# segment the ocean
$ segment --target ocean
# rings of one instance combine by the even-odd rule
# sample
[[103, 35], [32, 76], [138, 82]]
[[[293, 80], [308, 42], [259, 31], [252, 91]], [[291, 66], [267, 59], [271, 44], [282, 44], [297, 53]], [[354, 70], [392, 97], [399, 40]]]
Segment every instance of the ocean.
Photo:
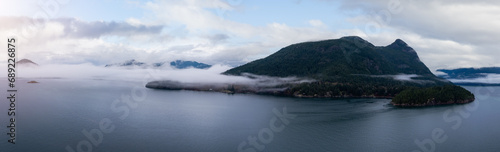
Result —
[[[6, 152], [51, 151], [70, 151], [118, 152], [125, 151], [139, 152], [148, 151], [212, 151], [216, 152], [233, 151], [360, 151], [395, 151], [399, 152], [438, 151], [499, 151], [500, 125], [500, 99], [498, 94], [500, 87], [464, 87], [476, 95], [476, 101], [468, 104], [422, 108], [397, 108], [389, 105], [390, 99], [319, 99], [282, 97], [248, 94], [228, 94], [213, 92], [179, 91], [156, 90], [145, 88], [143, 82], [91, 79], [55, 79], [18, 79], [17, 86], [15, 112], [15, 144], [9, 143], [9, 124], [7, 92], [7, 85], [0, 86], [4, 93], [0, 103], [1, 132], [0, 151]], [[40, 83], [26, 83], [35, 80]]]

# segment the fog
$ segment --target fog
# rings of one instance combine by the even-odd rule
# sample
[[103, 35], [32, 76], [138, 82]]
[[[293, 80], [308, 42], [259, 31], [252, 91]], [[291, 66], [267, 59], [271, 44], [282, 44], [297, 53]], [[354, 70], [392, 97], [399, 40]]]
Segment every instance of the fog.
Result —
[[[314, 82], [316, 80], [296, 77], [284, 77], [286, 78], [257, 75], [245, 73], [240, 76], [231, 76], [219, 74], [231, 68], [230, 66], [217, 64], [208, 69], [197, 69], [193, 68], [183, 69], [178, 69], [168, 66], [160, 68], [142, 68], [138, 67], [132, 68], [96, 66], [88, 63], [86, 64], [61, 64], [43, 65], [34, 67], [30, 67], [19, 65], [16, 68], [16, 77], [38, 81], [42, 81], [49, 78], [72, 79], [87, 79], [100, 80], [123, 81], [133, 81], [146, 83], [151, 81], [164, 80], [177, 81], [185, 83], [211, 83], [234, 84], [250, 84], [260, 86], [275, 86], [283, 84], [302, 83]], [[450, 81], [457, 83], [467, 82], [482, 83], [500, 83], [500, 74], [488, 74], [486, 78], [468, 79], [461, 80], [459, 79], [450, 79]], [[371, 75], [374, 77], [387, 77], [402, 81], [409, 81], [419, 83], [425, 83], [425, 80], [417, 80], [411, 79], [420, 76], [415, 74], [401, 74], [399, 75]], [[7, 75], [7, 64], [0, 64], [6, 70], [0, 70], [0, 74], [5, 78]]]
[[[282, 78], [257, 75], [246, 73], [241, 76], [231, 76], [219, 74], [233, 67], [225, 65], [214, 65], [210, 68], [206, 69], [197, 69], [193, 68], [183, 69], [176, 69], [170, 66], [166, 66], [159, 68], [126, 67], [112, 67], [96, 66], [89, 63], [87, 64], [58, 64], [35, 66], [27, 66], [17, 65], [16, 70], [16, 77], [25, 79], [33, 80], [41, 82], [45, 79], [84, 79], [99, 80], [122, 81], [134, 81], [146, 83], [151, 81], [164, 80], [177, 81], [185, 83], [206, 83], [237, 84], [249, 84], [261, 86], [275, 86], [283, 84], [295, 83], [312, 82], [315, 80], [311, 79], [305, 79], [294, 77], [288, 77]], [[7, 70], [2, 70], [0, 74], [5, 77], [7, 74]], [[7, 67], [3, 63], [2, 67]]]
[[421, 83], [419, 84], [426, 83], [434, 83], [433, 81], [425, 80], [417, 80], [412, 78], [416, 78], [421, 77], [421, 75], [413, 74], [399, 74], [397, 75], [369, 75], [372, 77], [380, 77], [391, 78], [395, 80], [402, 81], [406, 81], [416, 83]]

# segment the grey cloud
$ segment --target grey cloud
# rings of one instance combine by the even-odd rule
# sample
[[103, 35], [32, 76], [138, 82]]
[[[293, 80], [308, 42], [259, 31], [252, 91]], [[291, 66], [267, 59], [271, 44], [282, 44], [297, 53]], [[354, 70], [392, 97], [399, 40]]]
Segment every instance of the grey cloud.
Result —
[[208, 36], [207, 38], [213, 43], [223, 42], [228, 39], [229, 39], [229, 36], [225, 34], [216, 34], [214, 35]]
[[104, 35], [112, 35], [129, 36], [139, 34], [157, 34], [161, 32], [163, 26], [158, 25], [154, 26], [140, 25], [135, 26], [125, 22], [117, 22], [113, 21], [109, 22], [105, 21], [99, 21], [87, 22], [79, 20], [72, 18], [59, 18], [51, 21], [54, 21], [63, 24], [65, 29], [64, 30], [66, 36], [73, 37], [93, 38], [97, 38]]
[[[162, 30], [164, 26], [162, 25], [133, 25], [126, 22], [104, 21], [95, 21], [89, 22], [80, 20], [73, 18], [58, 18], [46, 20], [35, 20], [31, 18], [25, 17], [16, 17], [0, 16], [0, 20], [3, 21], [0, 30], [14, 29], [18, 28], [19, 29], [31, 26], [41, 28], [48, 23], [57, 23], [61, 24], [64, 28], [64, 37], [81, 38], [98, 38], [104, 35], [114, 35], [125, 36], [138, 35], [155, 34], [159, 34]], [[32, 26], [34, 25], [43, 25], [41, 26]]]

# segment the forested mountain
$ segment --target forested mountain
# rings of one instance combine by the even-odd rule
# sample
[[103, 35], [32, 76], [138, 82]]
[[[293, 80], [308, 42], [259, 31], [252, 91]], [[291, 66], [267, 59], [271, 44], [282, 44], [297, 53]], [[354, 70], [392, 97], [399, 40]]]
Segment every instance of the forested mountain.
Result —
[[[471, 102], [474, 97], [470, 96], [470, 92], [458, 86], [455, 86], [449, 81], [436, 77], [419, 58], [416, 51], [402, 40], [398, 39], [388, 46], [375, 46], [362, 38], [353, 36], [336, 39], [313, 42], [307, 42], [295, 44], [286, 47], [269, 56], [229, 70], [223, 73], [227, 75], [241, 75], [245, 73], [260, 75], [283, 77], [295, 76], [297, 77], [312, 78], [318, 81], [307, 83], [283, 85], [283, 87], [289, 88], [280, 93], [286, 95], [300, 97], [386, 97], [391, 98], [396, 96], [404, 90], [411, 89], [410, 92], [414, 91], [424, 95], [419, 99], [414, 101], [419, 103], [412, 104], [413, 96], [407, 91], [404, 96], [399, 96], [396, 101], [404, 101], [404, 104], [392, 103], [396, 105], [416, 105], [420, 106], [433, 105], [437, 105], [434, 103], [422, 103], [422, 100], [434, 101], [434, 98], [439, 98], [438, 104], [446, 103], [451, 104], [456, 102], [461, 103], [466, 101]], [[447, 95], [439, 95], [439, 89], [424, 89], [431, 87], [444, 87]], [[413, 75], [408, 79], [397, 79], [397, 75]]]
[[282, 77], [289, 76], [310, 77], [318, 79], [327, 79], [333, 76], [343, 76], [356, 74], [371, 75], [415, 74], [430, 77], [435, 77], [427, 67], [420, 60], [416, 52], [403, 41], [399, 39], [387, 46], [377, 47], [359, 37], [353, 36], [349, 37], [344, 37], [340, 39], [327, 40], [314, 42], [307, 42], [290, 45], [269, 56], [229, 70], [223, 73], [230, 75], [240, 75], [243, 73], [250, 73], [260, 75], [277, 76]]
[[[433, 101], [439, 99], [436, 103], [443, 104], [463, 103], [473, 101], [473, 96], [466, 90], [444, 79], [436, 77], [419, 58], [416, 51], [400, 39], [387, 46], [376, 46], [356, 36], [313, 42], [307, 42], [290, 45], [269, 56], [226, 71], [222, 74], [230, 75], [245, 76], [256, 79], [260, 77], [292, 77], [292, 79], [302, 78], [307, 81], [300, 83], [277, 83], [277, 85], [241, 84], [208, 84], [202, 85], [190, 84], [168, 81], [155, 81], [148, 83], [146, 87], [151, 88], [175, 90], [182, 90], [215, 91], [229, 93], [254, 93], [301, 97], [331, 97], [335, 98], [354, 97], [375, 97], [390, 98], [397, 97], [397, 101], [392, 104], [399, 106], [416, 106], [439, 105], [432, 102], [425, 103], [421, 101]], [[405, 92], [402, 96], [398, 95], [404, 90], [410, 90], [410, 92], [417, 92], [419, 99], [413, 100], [415, 95]], [[439, 95], [440, 90], [445, 90], [443, 95]], [[444, 87], [435, 89], [426, 89], [432, 87]]]

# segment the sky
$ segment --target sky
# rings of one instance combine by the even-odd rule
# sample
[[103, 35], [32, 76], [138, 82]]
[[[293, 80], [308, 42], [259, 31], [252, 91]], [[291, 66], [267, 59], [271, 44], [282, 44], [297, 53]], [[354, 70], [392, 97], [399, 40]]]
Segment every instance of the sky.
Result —
[[[467, 1], [463, 0], [420, 1], [412, 0], [280, 0], [273, 1], [251, 0], [77, 0], [55, 0], [21, 1], [0, 0], [0, 38], [15, 37], [18, 41], [18, 58], [28, 58], [40, 64], [89, 64], [97, 66], [133, 59], [149, 63], [178, 60], [192, 60], [209, 64], [236, 66], [268, 56], [282, 48], [295, 43], [337, 38], [354, 35], [359, 36], [377, 46], [387, 46], [397, 39], [401, 39], [415, 49], [423, 62], [433, 71], [442, 68], [480, 67], [499, 66], [500, 49], [500, 1], [488, 0]], [[0, 61], [5, 62], [7, 58], [7, 53], [0, 53]], [[0, 46], [6, 46], [7, 41], [2, 41]]]

